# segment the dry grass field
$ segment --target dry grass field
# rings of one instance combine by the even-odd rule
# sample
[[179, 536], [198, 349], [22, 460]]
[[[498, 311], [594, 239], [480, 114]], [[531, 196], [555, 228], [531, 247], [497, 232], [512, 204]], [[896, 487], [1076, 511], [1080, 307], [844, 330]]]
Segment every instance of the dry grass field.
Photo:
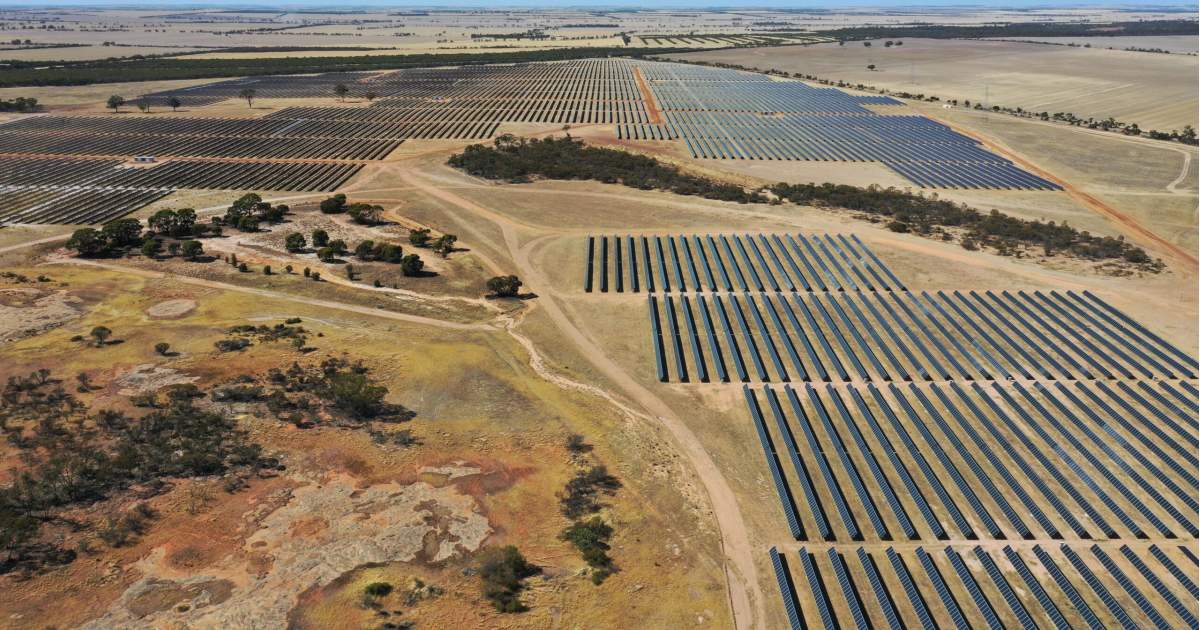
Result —
[[753, 68], [781, 70], [895, 90], [1008, 107], [1021, 107], [1029, 111], [1068, 112], [1084, 118], [1112, 118], [1138, 124], [1142, 129], [1177, 130], [1189, 125], [1197, 128], [1197, 112], [1200, 105], [1194, 86], [1199, 60], [1195, 57], [978, 40], [929, 40], [905, 38], [902, 46], [886, 48], [881, 40], [868, 47], [856, 42], [798, 47], [728, 50], [684, 54], [678, 58], [732, 63]]

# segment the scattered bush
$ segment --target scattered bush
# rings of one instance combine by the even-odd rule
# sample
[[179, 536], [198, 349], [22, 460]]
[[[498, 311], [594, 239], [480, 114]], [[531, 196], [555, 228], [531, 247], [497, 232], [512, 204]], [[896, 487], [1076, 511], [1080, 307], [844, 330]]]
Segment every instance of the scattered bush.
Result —
[[519, 613], [529, 609], [519, 600], [519, 594], [525, 587], [524, 580], [540, 573], [542, 569], [527, 562], [516, 547], [510, 545], [499, 548], [492, 548], [483, 552], [478, 571], [482, 582], [483, 594], [493, 605], [497, 611], [504, 613]]

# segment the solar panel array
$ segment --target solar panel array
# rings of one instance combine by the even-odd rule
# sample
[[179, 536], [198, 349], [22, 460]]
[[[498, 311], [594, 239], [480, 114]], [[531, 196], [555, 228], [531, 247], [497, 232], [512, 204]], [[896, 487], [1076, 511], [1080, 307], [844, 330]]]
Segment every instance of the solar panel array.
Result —
[[[193, 107], [237, 97], [243, 89], [254, 89], [258, 98], [296, 98], [333, 97], [335, 85], [345, 85], [352, 100], [373, 95], [368, 106], [288, 106], [265, 116], [266, 120], [297, 121], [332, 132], [331, 122], [386, 125], [375, 130], [344, 133], [377, 133], [385, 127], [392, 138], [486, 139], [496, 134], [501, 123], [615, 124], [619, 139], [681, 140], [695, 157], [716, 159], [862, 161], [881, 163], [921, 187], [1049, 190], [1058, 186], [1019, 168], [944, 125], [921, 116], [897, 115], [887, 109], [902, 103], [884, 95], [852, 95], [836, 88], [814, 87], [798, 81], [779, 81], [762, 74], [665, 62], [622, 59], [588, 59], [562, 62], [410, 69], [375, 73], [332, 73], [294, 77], [251, 77], [150, 94], [144, 99], [160, 106], [173, 96]], [[653, 111], [638, 83], [639, 73], [661, 113]]]
[[693, 157], [715, 159], [857, 161], [879, 162], [921, 187], [940, 188], [1057, 190], [1058, 185], [1021, 169], [1011, 162], [984, 149], [978, 142], [926, 117], [883, 114], [866, 106], [899, 104], [888, 97], [851, 95], [838, 89], [814, 87], [797, 81], [777, 81], [742, 71], [665, 63], [642, 62], [641, 66], [664, 119], [647, 126], [638, 121], [618, 126], [618, 138], [683, 140]]
[[787, 531], [798, 542], [772, 549], [772, 561], [790, 627], [1134, 627], [1191, 628], [1197, 625], [1195, 540], [1199, 537], [1197, 360], [1090, 291], [913, 291], [856, 237], [845, 235], [719, 234], [589, 236], [583, 288], [595, 295], [641, 299], [648, 305], [656, 378], [662, 382], [742, 384], [742, 394]]
[[1035, 543], [1011, 543], [1001, 549], [959, 544], [909, 547], [853, 546], [816, 553], [803, 546], [791, 552], [771, 547], [770, 552], [790, 628], [977, 628], [1134, 628], [1194, 628], [1196, 604], [1184, 591], [1154, 579], [1136, 583], [1130, 574], [1139, 572], [1149, 555], [1145, 548], [1123, 547], [1120, 559], [1095, 546]]
[[147, 167], [126, 167], [123, 160], [50, 157], [0, 157], [0, 224], [52, 223], [69, 224], [96, 224], [118, 218], [183, 188], [198, 189], [314, 191], [332, 191], [354, 176], [363, 166], [359, 163], [311, 162], [230, 162], [215, 160], [169, 160]]

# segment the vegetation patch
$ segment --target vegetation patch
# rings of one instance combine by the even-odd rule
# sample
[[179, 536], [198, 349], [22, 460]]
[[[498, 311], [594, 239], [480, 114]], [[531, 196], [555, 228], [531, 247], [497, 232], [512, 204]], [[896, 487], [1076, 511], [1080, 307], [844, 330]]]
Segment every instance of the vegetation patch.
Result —
[[492, 146], [477, 144], [466, 147], [464, 151], [451, 157], [448, 163], [474, 176], [514, 183], [528, 182], [538, 178], [561, 180], [590, 180], [620, 184], [645, 190], [664, 190], [684, 195], [697, 195], [705, 198], [744, 203], [765, 201], [761, 194], [746, 190], [740, 186], [684, 173], [678, 167], [662, 163], [654, 158], [614, 149], [586, 146], [582, 141], [570, 137], [535, 139], [517, 138], [509, 133], [496, 138]]
[[143, 504], [124, 514], [108, 516], [102, 523], [89, 525], [65, 518], [65, 509], [93, 504], [136, 485], [151, 489], [164, 487], [168, 478], [199, 477], [226, 477], [229, 490], [242, 486], [244, 478], [263, 468], [277, 467], [231, 418], [218, 411], [200, 407], [195, 400], [205, 394], [192, 385], [165, 389], [165, 400], [134, 416], [114, 408], [94, 411], [62, 387], [62, 382], [44, 368], [25, 377], [10, 377], [0, 397], [0, 426], [9, 444], [18, 450], [21, 464], [15, 469], [12, 482], [0, 489], [0, 574], [16, 570], [28, 573], [47, 565], [69, 563], [77, 552], [63, 548], [39, 534], [45, 523], [94, 528], [98, 537], [110, 546], [120, 546], [144, 531], [154, 512]]
[[994, 210], [984, 213], [967, 205], [940, 199], [935, 195], [924, 196], [876, 186], [866, 188], [831, 184], [780, 184], [770, 188], [774, 194], [793, 203], [823, 207], [844, 208], [862, 213], [871, 221], [887, 220], [889, 230], [902, 233], [911, 232], [924, 236], [949, 240], [957, 239], [968, 250], [988, 248], [1002, 255], [1018, 256], [1029, 249], [1039, 248], [1046, 257], [1060, 254], [1091, 261], [1123, 261], [1142, 271], [1157, 273], [1165, 267], [1161, 260], [1152, 260], [1142, 248], [1125, 241], [1123, 237], [1096, 236], [1063, 223], [1015, 218]]
[[487, 549], [482, 555], [478, 571], [482, 582], [483, 594], [490, 601], [497, 611], [504, 613], [517, 613], [527, 611], [528, 607], [521, 601], [519, 595], [526, 588], [525, 580], [541, 573], [541, 569], [527, 561], [515, 546], [509, 545], [504, 547]]

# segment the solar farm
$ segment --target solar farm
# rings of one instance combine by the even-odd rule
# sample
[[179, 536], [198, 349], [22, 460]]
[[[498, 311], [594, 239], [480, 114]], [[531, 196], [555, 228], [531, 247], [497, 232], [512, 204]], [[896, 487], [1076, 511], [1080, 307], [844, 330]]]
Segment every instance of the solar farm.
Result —
[[1197, 456], [1197, 360], [1089, 291], [911, 290], [857, 235], [756, 234], [622, 235], [587, 237], [583, 292], [645, 301], [657, 381], [698, 386], [740, 385], [748, 422], [753, 423], [782, 518], [795, 543], [778, 544], [768, 551], [785, 613], [792, 628], [1021, 627], [1194, 627], [1196, 623]]
[[[346, 183], [362, 165], [386, 159], [404, 141], [436, 139], [474, 141], [496, 137], [502, 124], [612, 125], [617, 139], [680, 142], [695, 159], [880, 162], [921, 188], [1053, 190], [1059, 186], [1025, 171], [942, 124], [920, 116], [887, 113], [901, 103], [887, 97], [863, 96], [745, 72], [629, 59], [590, 59], [567, 62], [410, 69], [379, 73], [338, 73], [234, 79], [145, 95], [135, 101], [164, 109], [173, 98], [187, 107], [202, 108], [237, 98], [248, 88], [260, 99], [306, 99], [331, 96], [334, 85], [346, 85], [349, 98], [370, 99], [368, 106], [286, 106], [258, 118], [182, 117], [160, 114], [28, 116], [0, 125], [0, 187], [9, 203], [0, 218], [5, 223], [99, 223], [125, 215], [178, 189], [325, 191]], [[155, 176], [126, 174], [116, 161], [146, 154], [165, 161]], [[31, 159], [53, 160], [34, 170], [67, 176], [32, 185], [22, 179]], [[197, 158], [213, 161], [209, 166], [179, 161]], [[101, 160], [88, 167], [77, 157]], [[98, 175], [75, 175], [95, 166]]]

